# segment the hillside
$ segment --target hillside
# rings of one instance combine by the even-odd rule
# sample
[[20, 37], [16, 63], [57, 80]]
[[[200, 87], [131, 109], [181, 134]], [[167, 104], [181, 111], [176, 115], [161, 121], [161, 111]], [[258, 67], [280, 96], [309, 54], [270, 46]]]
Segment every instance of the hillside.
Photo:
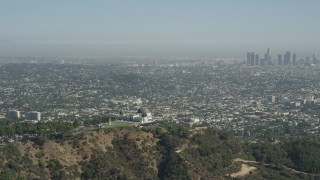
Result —
[[233, 178], [256, 179], [313, 179], [320, 178], [320, 141], [291, 141], [275, 144], [262, 142], [256, 143], [250, 143], [236, 138], [227, 133], [204, 127], [192, 127], [181, 125], [164, 123], [157, 126], [140, 128], [134, 127], [125, 127], [109, 129], [95, 130], [56, 140], [49, 140], [39, 143], [28, 141], [21, 143], [2, 144], [0, 152], [0, 179], [229, 179]]

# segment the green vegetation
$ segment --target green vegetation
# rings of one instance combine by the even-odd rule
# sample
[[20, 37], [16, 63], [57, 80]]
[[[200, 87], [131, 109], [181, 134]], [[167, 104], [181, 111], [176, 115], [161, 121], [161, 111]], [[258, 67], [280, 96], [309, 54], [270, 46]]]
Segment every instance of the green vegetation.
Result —
[[269, 164], [273, 164], [280, 167], [283, 166], [289, 167], [297, 170], [309, 173], [320, 173], [320, 141], [309, 141], [297, 140], [297, 141], [281, 143], [274, 145], [268, 143], [264, 143], [254, 144], [250, 145], [250, 149], [252, 150], [252, 154], [256, 159], [257, 161]]
[[72, 135], [77, 127], [83, 124], [86, 127], [103, 123], [103, 128], [118, 127], [124, 127], [134, 125], [130, 122], [126, 122], [114, 121], [116, 117], [110, 117], [113, 125], [109, 126], [107, 123], [109, 122], [109, 116], [105, 116], [101, 117], [95, 117], [91, 120], [69, 122], [71, 121], [63, 121], [41, 122], [35, 123], [16, 121], [9, 120], [5, 119], [0, 121], [0, 136], [14, 137], [17, 135], [23, 136], [22, 141], [32, 140], [38, 145], [42, 145], [48, 140], [63, 140], [67, 137]]
[[[93, 117], [91, 120], [87, 120], [83, 121], [83, 125], [87, 127], [87, 126], [100, 124], [103, 123], [109, 123], [109, 118], [112, 122], [115, 121], [116, 117], [114, 116], [111, 117], [107, 116], [101, 116], [103, 117], [98, 116], [97, 117]], [[76, 121], [75, 122], [76, 124]]]
[[[25, 146], [11, 143], [0, 148], [0, 179], [68, 179], [76, 177], [83, 179], [126, 179], [205, 179], [231, 178], [227, 174], [231, 174], [239, 171], [242, 163], [233, 161], [236, 157], [257, 162], [248, 164], [258, 169], [243, 177], [247, 179], [315, 179], [320, 178], [320, 141], [304, 141], [300, 140], [283, 142], [274, 144], [264, 142], [252, 143], [243, 141], [234, 137], [229, 132], [222, 132], [211, 128], [193, 127], [170, 123], [162, 123], [157, 126], [139, 128], [133, 127], [120, 127], [127, 124], [115, 124], [114, 128], [91, 131], [58, 139], [51, 140], [45, 136], [41, 136], [33, 142], [31, 147], [25, 147], [25, 152], [17, 148]], [[79, 156], [74, 160], [70, 160], [75, 156]], [[65, 155], [69, 152], [74, 154]]]
[[112, 179], [128, 179], [129, 177], [135, 179], [154, 179], [156, 178], [152, 168], [149, 167], [147, 160], [143, 155], [144, 152], [140, 149], [138, 149], [136, 143], [125, 136], [123, 139], [117, 139], [112, 141], [114, 148], [106, 153], [96, 152], [92, 158], [89, 162], [82, 162], [84, 172], [82, 174], [82, 179], [102, 179], [105, 177], [109, 177]]
[[107, 123], [101, 124], [101, 128], [114, 128], [123, 127], [132, 126], [136, 123], [125, 121], [115, 121], [111, 123], [111, 125], [108, 124], [110, 123]]
[[12, 136], [18, 134], [16, 135], [32, 134], [36, 134], [48, 136], [54, 136], [54, 134], [62, 133], [66, 134], [70, 134], [74, 128], [73, 124], [69, 122], [57, 121], [53, 122], [49, 122], [29, 123], [25, 122], [13, 123], [9, 121], [6, 121], [1, 123], [5, 125], [0, 126], [0, 136], [5, 136], [3, 135]]
[[318, 141], [295, 141], [297, 142], [290, 143], [287, 147], [287, 151], [290, 158], [293, 162], [294, 163], [293, 168], [306, 172], [316, 173], [320, 173], [320, 142]]

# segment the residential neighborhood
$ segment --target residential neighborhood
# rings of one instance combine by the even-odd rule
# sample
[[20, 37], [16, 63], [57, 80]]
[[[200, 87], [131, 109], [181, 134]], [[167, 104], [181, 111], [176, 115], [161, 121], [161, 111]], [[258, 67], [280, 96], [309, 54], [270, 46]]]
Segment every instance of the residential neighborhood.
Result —
[[[12, 111], [19, 111], [19, 121], [26, 121], [32, 112], [40, 112], [39, 116], [33, 119], [42, 122], [63, 120], [71, 122], [89, 120], [97, 116], [112, 115], [119, 117], [126, 115], [126, 120], [133, 120], [139, 107], [147, 107], [153, 115], [152, 121], [170, 121], [180, 123], [198, 124], [206, 123], [215, 128], [230, 132], [237, 136], [257, 140], [278, 140], [290, 137], [301, 138], [313, 138], [319, 136], [320, 94], [320, 66], [316, 65], [282, 66], [248, 66], [241, 60], [228, 59], [212, 60], [208, 59], [190, 60], [151, 60], [141, 59], [137, 61], [128, 60], [109, 63], [101, 62], [89, 64], [57, 61], [51, 63], [38, 61], [34, 62], [2, 63], [0, 67], [0, 110], [3, 118], [13, 118]], [[10, 111], [12, 116], [7, 116]]]

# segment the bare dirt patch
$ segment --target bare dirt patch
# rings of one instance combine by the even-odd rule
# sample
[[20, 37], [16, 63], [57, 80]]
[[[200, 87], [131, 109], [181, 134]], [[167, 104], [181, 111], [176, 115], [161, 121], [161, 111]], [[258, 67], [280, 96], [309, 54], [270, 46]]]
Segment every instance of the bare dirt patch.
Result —
[[242, 164], [241, 170], [238, 172], [234, 173], [233, 172], [230, 176], [234, 178], [237, 177], [239, 177], [247, 175], [252, 171], [256, 170], [257, 168], [253, 166], [249, 166], [245, 164]]

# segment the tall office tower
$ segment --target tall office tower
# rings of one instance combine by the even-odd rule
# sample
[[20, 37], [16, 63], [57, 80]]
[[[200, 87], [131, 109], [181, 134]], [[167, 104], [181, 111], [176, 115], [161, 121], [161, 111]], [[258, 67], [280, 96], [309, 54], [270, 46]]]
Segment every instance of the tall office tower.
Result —
[[15, 110], [11, 110], [6, 113], [6, 117], [10, 119], [18, 119], [22, 116], [21, 115], [20, 111]]
[[41, 113], [36, 111], [32, 111], [28, 112], [27, 116], [27, 120], [40, 121], [41, 119]]
[[306, 62], [309, 63], [310, 63], [310, 57], [306, 57]]
[[153, 67], [157, 67], [159, 64], [158, 60], [155, 59], [153, 62]]
[[278, 65], [281, 66], [283, 64], [282, 59], [282, 55], [280, 53], [278, 56]]
[[270, 51], [268, 47], [267, 52], [265, 55], [265, 59], [268, 60], [269, 59], [269, 55]]
[[255, 56], [255, 53], [253, 51], [251, 54], [250, 61], [251, 59], [250, 65], [252, 66], [256, 65], [254, 63], [255, 58], [254, 60]]
[[260, 65], [260, 61], [259, 56], [257, 53], [255, 56], [255, 65], [258, 66]]
[[319, 62], [314, 53], [313, 55], [313, 64], [319, 64]]
[[290, 63], [290, 59], [291, 59], [290, 55], [290, 51], [287, 51], [285, 55], [284, 56], [284, 63], [285, 65], [289, 65]]
[[267, 61], [268, 61], [269, 57], [269, 49], [268, 47], [267, 51], [264, 56], [264, 60]]
[[303, 65], [305, 63], [305, 59], [302, 58], [298, 60], [298, 64], [301, 65]]
[[270, 103], [271, 102], [273, 103], [276, 102], [276, 96], [269, 96]]
[[247, 66], [250, 66], [251, 62], [251, 53], [249, 52], [247, 52]]
[[266, 54], [264, 56], [264, 60], [266, 64], [271, 65], [272, 65], [272, 60], [270, 54], [270, 50], [268, 47]]
[[271, 57], [272, 56], [268, 56], [268, 65], [272, 65], [273, 63]]
[[294, 67], [297, 63], [297, 59], [296, 54], [293, 54], [292, 64]]

